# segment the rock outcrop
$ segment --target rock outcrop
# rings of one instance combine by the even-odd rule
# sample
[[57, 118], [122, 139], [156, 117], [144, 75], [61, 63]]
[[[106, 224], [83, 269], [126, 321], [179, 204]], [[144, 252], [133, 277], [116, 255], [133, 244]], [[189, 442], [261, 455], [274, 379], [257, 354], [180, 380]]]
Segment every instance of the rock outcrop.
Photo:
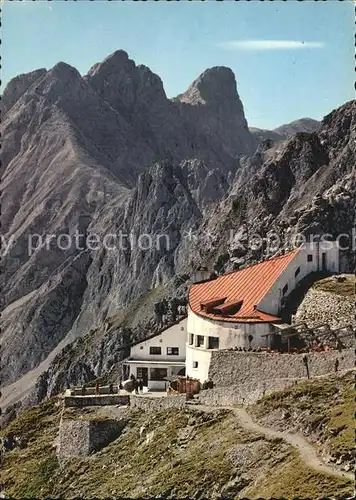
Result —
[[[3, 382], [12, 382], [39, 363], [68, 335], [72, 339], [94, 327], [149, 289], [154, 289], [173, 278], [177, 269], [188, 266], [185, 235], [227, 193], [229, 177], [237, 170], [237, 154], [251, 152], [252, 143], [232, 72], [225, 68], [204, 73], [198, 86], [209, 99], [208, 106], [195, 110], [194, 117], [185, 113], [186, 104], [166, 97], [161, 79], [144, 66], [136, 65], [124, 51], [117, 51], [102, 62], [94, 65], [83, 78], [74, 67], [60, 61], [50, 70], [39, 70], [19, 77], [9, 83], [4, 92], [2, 134], [2, 229], [4, 241], [10, 245], [2, 260], [2, 350], [7, 366]], [[94, 234], [101, 238], [114, 232], [133, 236], [114, 249], [88, 247], [87, 237]], [[229, 93], [229, 108], [218, 113], [219, 99], [213, 95], [225, 79]], [[140, 248], [137, 238], [146, 234], [145, 246], [153, 238], [167, 238], [166, 247]], [[214, 141], [203, 126], [208, 113], [215, 122]], [[225, 131], [229, 126], [233, 127], [226, 142]], [[60, 290], [64, 288], [68, 292], [64, 298]]]
[[272, 131], [278, 134], [285, 138], [290, 138], [297, 133], [301, 132], [312, 133], [316, 131], [320, 128], [320, 122], [311, 118], [302, 118], [276, 128]]
[[258, 141], [261, 141], [269, 139], [271, 140], [278, 141], [289, 139], [296, 134], [300, 132], [312, 133], [317, 131], [320, 127], [320, 122], [310, 118], [303, 118], [276, 128], [272, 130], [261, 129], [254, 127], [250, 127], [249, 130]]
[[244, 115], [243, 105], [237, 93], [235, 77], [231, 69], [224, 67], [214, 67], [207, 70], [194, 81], [185, 93], [178, 96], [175, 101], [183, 104], [182, 109], [183, 114], [193, 126], [196, 132], [203, 135], [208, 141], [235, 158], [242, 154], [248, 154], [252, 152], [256, 144], [248, 129], [247, 122]]

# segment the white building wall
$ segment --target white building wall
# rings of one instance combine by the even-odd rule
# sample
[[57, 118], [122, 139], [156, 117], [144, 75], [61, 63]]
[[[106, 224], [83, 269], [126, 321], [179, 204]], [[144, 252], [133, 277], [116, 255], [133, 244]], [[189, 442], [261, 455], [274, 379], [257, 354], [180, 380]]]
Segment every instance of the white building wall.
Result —
[[[270, 314], [278, 316], [280, 312], [281, 302], [283, 295], [283, 288], [288, 284], [288, 291], [284, 296], [287, 297], [291, 291], [295, 289], [299, 281], [311, 273], [322, 269], [322, 254], [326, 252], [326, 265], [327, 271], [337, 273], [339, 270], [339, 253], [336, 242], [327, 242], [318, 244], [315, 242], [311, 244], [309, 243], [304, 244], [286, 269], [281, 274], [271, 289], [257, 306], [259, 310], [263, 311]], [[308, 255], [312, 255], [312, 261], [308, 262]], [[297, 277], [295, 273], [299, 267], [301, 269]]]
[[[271, 332], [269, 323], [236, 323], [216, 321], [196, 315], [190, 308], [188, 312], [187, 333], [186, 360], [186, 374], [191, 377], [196, 378], [203, 382], [207, 380], [210, 363], [211, 353], [214, 349], [208, 349], [208, 337], [219, 337], [219, 349], [226, 349], [238, 347], [257, 347], [255, 346], [267, 347], [268, 343], [268, 338], [261, 335]], [[202, 347], [198, 347], [196, 342], [198, 335], [204, 337], [204, 342]], [[197, 361], [198, 367], [193, 366]], [[251, 343], [248, 337], [252, 336]]]
[[[186, 369], [186, 375], [192, 378], [198, 379], [202, 383], [208, 379], [208, 374], [210, 365], [211, 357], [212, 350], [209, 350], [201, 348], [192, 348], [187, 346]], [[197, 362], [198, 364], [197, 368], [194, 368], [194, 364], [192, 364]]]
[[[203, 382], [208, 378], [209, 369], [212, 349], [208, 349], [208, 337], [219, 337], [219, 349], [224, 349], [254, 346], [268, 347], [268, 337], [262, 335], [270, 333], [271, 329], [270, 323], [236, 323], [217, 321], [202, 317], [194, 313], [189, 309], [188, 314], [187, 329], [186, 374]], [[322, 253], [326, 254], [326, 270], [335, 273], [339, 272], [339, 251], [336, 242], [305, 243], [289, 265], [279, 277], [272, 288], [257, 306], [258, 309], [267, 313], [278, 316], [280, 312], [283, 289], [288, 284], [288, 289], [284, 296], [288, 296], [290, 292], [296, 288], [298, 282], [311, 273], [322, 269]], [[197, 346], [197, 335], [204, 337], [202, 347]], [[308, 255], [312, 255], [312, 260], [308, 262]], [[294, 276], [298, 268], [300, 268], [298, 275]], [[251, 342], [248, 336], [252, 336]], [[198, 366], [194, 367], [197, 362]]]
[[[187, 329], [188, 337], [187, 335], [188, 349], [190, 340], [189, 334], [204, 336], [205, 338], [212, 337], [219, 337], [219, 349], [226, 349], [236, 347], [260, 346], [265, 345], [265, 337], [260, 336], [269, 332], [269, 324], [261, 323], [238, 323], [217, 321], [200, 316], [196, 314], [189, 308], [188, 313]], [[249, 335], [254, 336], [250, 344], [248, 339]], [[192, 345], [195, 346], [194, 340]]]
[[[187, 319], [184, 319], [177, 324], [170, 327], [160, 334], [151, 339], [146, 340], [131, 348], [129, 356], [136, 360], [159, 361], [184, 361], [186, 356]], [[179, 347], [179, 355], [167, 355], [167, 347]], [[150, 347], [161, 347], [161, 355], [154, 355], [150, 354]]]
[[327, 253], [326, 254], [326, 260], [327, 270], [332, 273], [336, 274], [340, 272], [340, 253], [339, 246], [337, 242], [321, 242], [319, 248], [320, 259], [320, 263], [322, 262], [321, 257], [323, 252]]

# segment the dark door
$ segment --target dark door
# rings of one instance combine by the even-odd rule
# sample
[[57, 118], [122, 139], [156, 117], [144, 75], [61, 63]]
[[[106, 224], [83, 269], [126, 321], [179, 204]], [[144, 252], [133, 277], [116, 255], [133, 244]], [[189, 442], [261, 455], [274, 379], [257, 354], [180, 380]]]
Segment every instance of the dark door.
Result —
[[143, 383], [143, 386], [147, 387], [148, 385], [148, 368], [144, 367], [139, 367], [141, 368], [137, 368], [137, 379], [142, 379]]
[[326, 271], [327, 267], [326, 262], [326, 253], [322, 253], [322, 270], [325, 271]]

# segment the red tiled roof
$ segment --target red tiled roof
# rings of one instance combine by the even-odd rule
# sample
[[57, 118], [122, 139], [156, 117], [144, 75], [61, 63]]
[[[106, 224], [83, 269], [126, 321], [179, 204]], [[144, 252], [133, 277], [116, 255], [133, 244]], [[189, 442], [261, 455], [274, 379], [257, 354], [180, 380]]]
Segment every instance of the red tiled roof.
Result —
[[[260, 311], [255, 308], [274, 284], [280, 275], [288, 266], [297, 254], [299, 250], [297, 249], [287, 254], [267, 260], [239, 271], [233, 272], [219, 277], [213, 280], [192, 285], [189, 294], [189, 305], [192, 311], [198, 315], [219, 321], [242, 322], [267, 322], [279, 320], [276, 316]], [[243, 301], [241, 308], [235, 314], [224, 316], [203, 311], [201, 305], [219, 297], [226, 298], [224, 303], [229, 304], [234, 302]]]

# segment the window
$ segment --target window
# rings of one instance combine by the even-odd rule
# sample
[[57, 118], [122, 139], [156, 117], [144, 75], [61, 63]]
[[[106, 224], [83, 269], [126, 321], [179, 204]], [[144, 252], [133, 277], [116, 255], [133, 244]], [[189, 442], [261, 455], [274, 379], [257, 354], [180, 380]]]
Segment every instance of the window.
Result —
[[153, 346], [151, 347], [150, 348], [150, 355], [161, 355], [161, 347], [157, 346], [158, 347]]
[[203, 347], [204, 345], [204, 336], [200, 335], [197, 336], [196, 346], [199, 347]]
[[297, 277], [300, 273], [300, 267], [298, 267], [295, 272], [295, 277]]
[[219, 349], [219, 338], [217, 337], [209, 337], [208, 340], [208, 348], [211, 349]]
[[193, 368], [198, 368], [198, 362], [197, 361], [193, 361]]
[[194, 334], [189, 334], [189, 345], [193, 345], [194, 339]]
[[177, 347], [167, 347], [167, 355], [179, 355], [179, 348]]
[[283, 297], [287, 292], [288, 290], [288, 284], [286, 284], [282, 290]]
[[313, 255], [312, 254], [308, 254], [307, 256], [307, 260], [308, 262], [312, 262], [313, 260]]
[[151, 368], [150, 371], [150, 380], [153, 381], [164, 381], [167, 377], [167, 369], [165, 368]]

